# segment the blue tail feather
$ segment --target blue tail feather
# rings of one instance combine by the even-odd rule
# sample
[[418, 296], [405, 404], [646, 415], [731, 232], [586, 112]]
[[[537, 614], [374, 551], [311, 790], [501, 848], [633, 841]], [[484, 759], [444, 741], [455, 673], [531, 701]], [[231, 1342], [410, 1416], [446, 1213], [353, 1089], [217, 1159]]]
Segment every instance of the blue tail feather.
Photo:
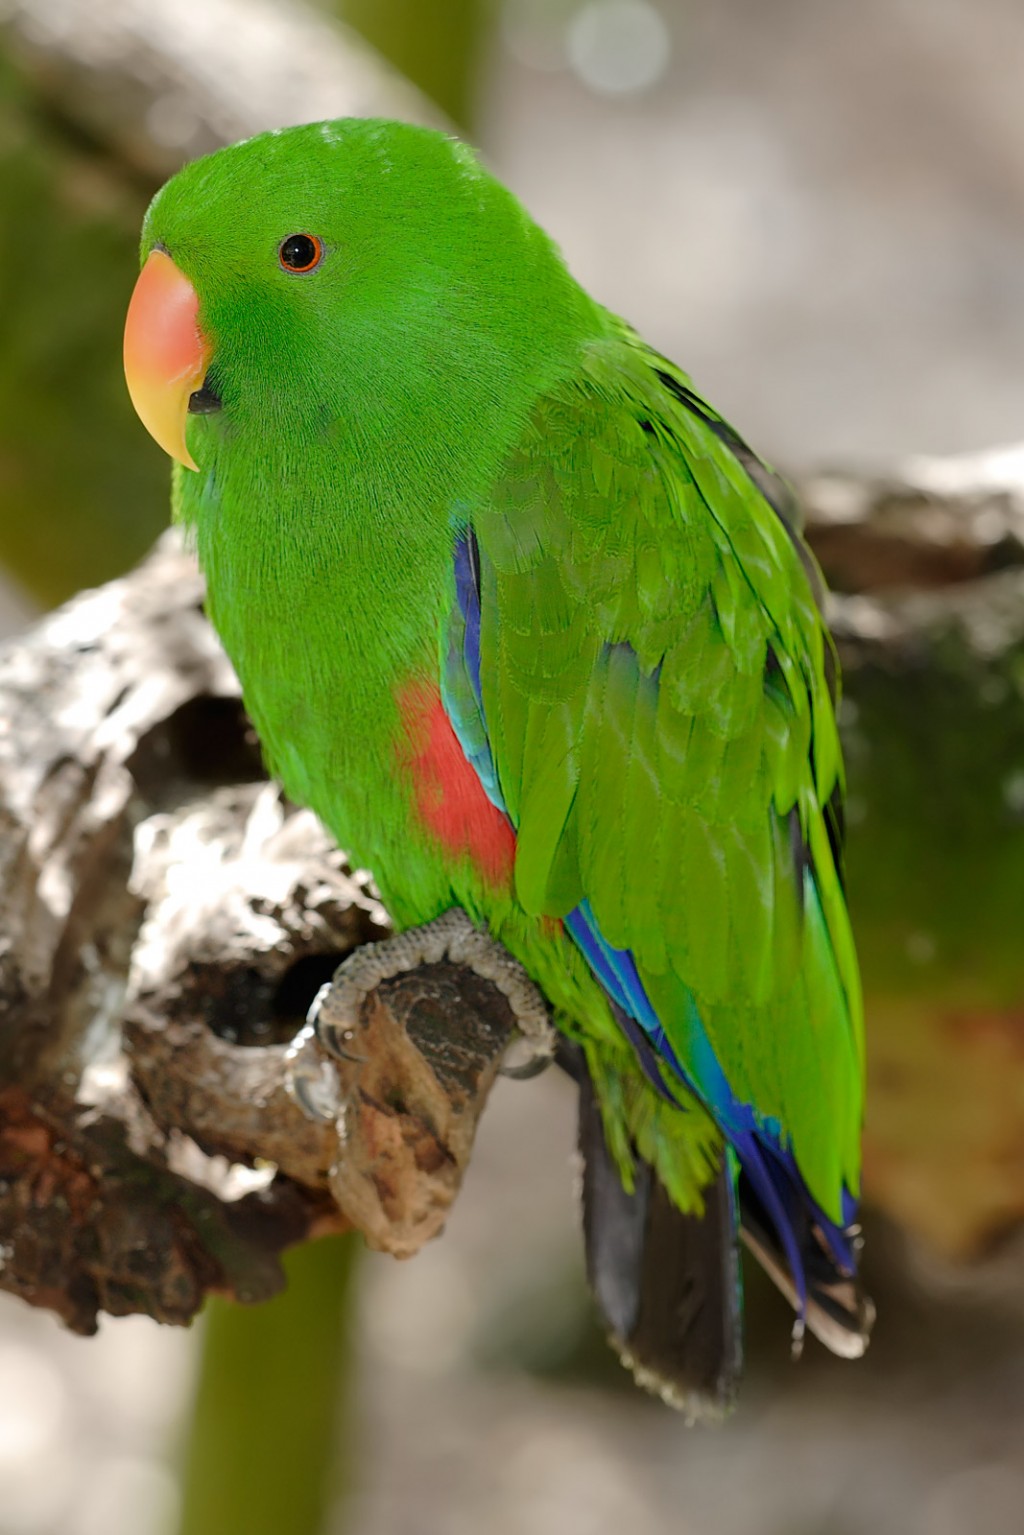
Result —
[[[650, 1083], [664, 1099], [677, 1099], [665, 1073], [671, 1070], [707, 1107], [732, 1145], [754, 1200], [776, 1231], [779, 1253], [788, 1267], [801, 1316], [808, 1308], [807, 1253], [820, 1264], [823, 1243], [831, 1275], [840, 1280], [856, 1274], [856, 1256], [851, 1227], [856, 1215], [856, 1198], [845, 1188], [842, 1195], [842, 1226], [827, 1217], [810, 1195], [779, 1122], [760, 1114], [737, 1098], [722, 1069], [693, 1000], [684, 1025], [687, 1033], [685, 1055], [692, 1068], [685, 1070], [647, 995], [631, 950], [613, 948], [602, 934], [587, 900], [565, 916], [565, 927], [605, 991]], [[507, 812], [498, 783], [483, 710], [480, 664], [481, 618], [480, 555], [472, 529], [464, 529], [453, 540], [457, 620], [447, 666], [469, 680], [468, 691], [450, 687], [446, 677], [441, 692], [457, 735], [492, 802]]]
[[[706, 1104], [735, 1149], [741, 1168], [757, 1200], [774, 1227], [793, 1281], [801, 1316], [806, 1312], [808, 1291], [801, 1235], [810, 1220], [819, 1229], [840, 1272], [851, 1275], [857, 1270], [851, 1235], [824, 1214], [809, 1194], [778, 1122], [759, 1115], [735, 1096], [720, 1066], [693, 1002], [688, 1020], [688, 1058], [696, 1064], [692, 1073], [683, 1067], [646, 994], [632, 952], [613, 948], [602, 934], [586, 900], [565, 917], [565, 925], [620, 1014], [633, 1025], [627, 1029], [648, 1077], [663, 1095], [672, 1096], [657, 1063], [663, 1062]], [[844, 1190], [843, 1211], [845, 1225], [849, 1225], [857, 1209], [854, 1197]]]

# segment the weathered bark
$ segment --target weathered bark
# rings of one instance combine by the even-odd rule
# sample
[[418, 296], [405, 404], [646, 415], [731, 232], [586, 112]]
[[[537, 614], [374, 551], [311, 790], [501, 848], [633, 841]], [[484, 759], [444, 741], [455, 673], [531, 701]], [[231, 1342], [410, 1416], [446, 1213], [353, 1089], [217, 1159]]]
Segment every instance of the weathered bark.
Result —
[[[288, 805], [265, 778], [232, 672], [201, 612], [201, 583], [191, 560], [170, 536], [134, 575], [77, 600], [0, 653], [0, 1284], [89, 1331], [99, 1310], [187, 1321], [209, 1289], [256, 1300], [280, 1284], [277, 1255], [286, 1244], [346, 1223], [336, 1195], [378, 1244], [405, 1254], [441, 1227], [470, 1153], [474, 1126], [513, 1026], [506, 998], [474, 974], [449, 965], [424, 967], [382, 985], [364, 1004], [359, 1063], [343, 1082], [348, 1135], [302, 1114], [286, 1088], [286, 1051], [313, 996], [343, 954], [387, 930], [367, 875], [351, 870], [311, 815]], [[910, 476], [873, 483], [836, 475], [808, 482], [811, 536], [838, 588], [831, 616], [845, 670], [851, 799], [850, 889], [865, 965], [872, 1039], [867, 1196], [952, 1253], [974, 1253], [1024, 1215], [1024, 957], [1018, 931], [1024, 880], [1024, 564], [1024, 455], [919, 467]]]
[[[367, 999], [369, 1074], [348, 1093], [346, 1127], [307, 1119], [286, 1089], [286, 1050], [320, 985], [352, 947], [386, 934], [386, 919], [365, 874], [350, 870], [312, 815], [288, 806], [265, 777], [233, 675], [200, 611], [201, 583], [192, 563], [171, 535], [133, 576], [77, 600], [0, 654], [0, 1238], [0, 1285], [59, 1312], [78, 1331], [93, 1328], [97, 1311], [143, 1310], [163, 1321], [187, 1322], [210, 1288], [257, 1300], [281, 1283], [276, 1255], [285, 1244], [346, 1222], [329, 1190], [335, 1164], [380, 1196], [371, 1240], [405, 1254], [437, 1231], [458, 1188], [477, 1118], [514, 1025], [506, 998], [472, 972], [439, 965], [383, 985]], [[393, 1087], [382, 1099], [371, 1092], [370, 1066]]]
[[1024, 566], [1024, 446], [944, 459], [918, 458], [905, 463], [898, 473], [870, 475], [833, 471], [806, 478], [799, 489], [806, 506], [811, 539], [834, 592], [892, 592], [938, 588], [977, 580], [1009, 566]]

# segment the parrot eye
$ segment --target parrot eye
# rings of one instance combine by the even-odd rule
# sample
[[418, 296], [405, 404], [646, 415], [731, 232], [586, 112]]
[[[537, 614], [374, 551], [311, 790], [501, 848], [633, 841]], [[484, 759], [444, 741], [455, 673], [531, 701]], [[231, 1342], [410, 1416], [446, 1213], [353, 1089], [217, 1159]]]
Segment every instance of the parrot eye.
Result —
[[298, 273], [308, 273], [318, 266], [323, 256], [323, 244], [318, 237], [303, 233], [289, 235], [281, 244], [278, 251], [280, 265], [287, 271]]

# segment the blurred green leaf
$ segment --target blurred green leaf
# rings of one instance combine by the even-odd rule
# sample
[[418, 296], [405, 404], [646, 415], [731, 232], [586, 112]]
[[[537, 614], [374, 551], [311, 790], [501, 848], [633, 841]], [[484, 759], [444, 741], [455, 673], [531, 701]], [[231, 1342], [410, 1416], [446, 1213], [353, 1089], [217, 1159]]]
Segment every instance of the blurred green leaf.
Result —
[[490, 0], [335, 0], [332, 7], [342, 20], [356, 29], [393, 64], [432, 98], [459, 127], [470, 128], [474, 119], [479, 70], [488, 19], [492, 8]]
[[137, 271], [137, 240], [148, 193], [61, 126], [40, 113], [13, 69], [0, 57], [0, 356], [0, 560], [43, 602], [57, 602], [82, 586], [110, 578], [135, 563], [168, 519], [168, 463], [142, 431], [127, 398], [120, 357], [124, 315]]
[[1024, 966], [1020, 924], [1024, 890], [1024, 653], [1011, 634], [995, 643], [996, 599], [985, 600], [990, 648], [970, 644], [952, 609], [902, 649], [879, 647], [845, 665], [844, 743], [848, 770], [848, 886], [865, 987], [869, 1075], [865, 1153], [865, 1196], [934, 1247], [960, 1258], [975, 1255], [1024, 1214], [1024, 1189], [1020, 1177], [1020, 1127], [1024, 1120], [1024, 1080], [1020, 1050]]

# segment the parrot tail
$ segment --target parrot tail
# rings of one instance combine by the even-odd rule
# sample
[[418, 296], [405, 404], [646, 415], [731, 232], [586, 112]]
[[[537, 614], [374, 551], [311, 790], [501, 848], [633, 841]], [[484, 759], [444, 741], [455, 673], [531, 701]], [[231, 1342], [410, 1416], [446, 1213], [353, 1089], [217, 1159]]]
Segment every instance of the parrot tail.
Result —
[[[794, 1352], [799, 1353], [805, 1325], [829, 1350], [847, 1359], [861, 1356], [868, 1345], [875, 1310], [844, 1258], [835, 1254], [834, 1234], [816, 1224], [815, 1215], [796, 1199], [787, 1200], [787, 1239], [784, 1243], [745, 1170], [734, 1180], [735, 1157], [725, 1156], [719, 1174], [706, 1190], [703, 1215], [686, 1215], [674, 1205], [651, 1166], [637, 1159], [632, 1193], [626, 1190], [608, 1148], [596, 1096], [580, 1050], [560, 1039], [557, 1059], [578, 1083], [583, 1220], [588, 1281], [612, 1343], [639, 1383], [694, 1420], [721, 1420], [733, 1407], [743, 1362], [742, 1284], [738, 1235], [795, 1310]], [[794, 1280], [789, 1253], [798, 1253], [801, 1274]], [[843, 1235], [856, 1251], [856, 1232], [849, 1227]]]
[[732, 1178], [726, 1162], [706, 1194], [703, 1216], [684, 1215], [673, 1203], [651, 1167], [638, 1159], [633, 1193], [628, 1192], [608, 1150], [599, 1109], [586, 1066], [577, 1058], [570, 1068], [579, 1083], [579, 1148], [583, 1164], [583, 1223], [589, 1284], [615, 1347], [640, 1384], [684, 1412], [690, 1421], [722, 1419], [732, 1408], [742, 1367], [742, 1299]]
[[[789, 1214], [802, 1266], [803, 1300], [775, 1226], [746, 1177], [741, 1176], [739, 1196], [742, 1240], [784, 1296], [802, 1316], [794, 1332], [794, 1346], [798, 1351], [802, 1338], [802, 1320], [818, 1340], [839, 1356], [851, 1359], [861, 1357], [867, 1348], [875, 1316], [875, 1307], [852, 1272], [837, 1259], [828, 1235], [806, 1209]], [[849, 1227], [844, 1235], [856, 1239], [856, 1230]]]

